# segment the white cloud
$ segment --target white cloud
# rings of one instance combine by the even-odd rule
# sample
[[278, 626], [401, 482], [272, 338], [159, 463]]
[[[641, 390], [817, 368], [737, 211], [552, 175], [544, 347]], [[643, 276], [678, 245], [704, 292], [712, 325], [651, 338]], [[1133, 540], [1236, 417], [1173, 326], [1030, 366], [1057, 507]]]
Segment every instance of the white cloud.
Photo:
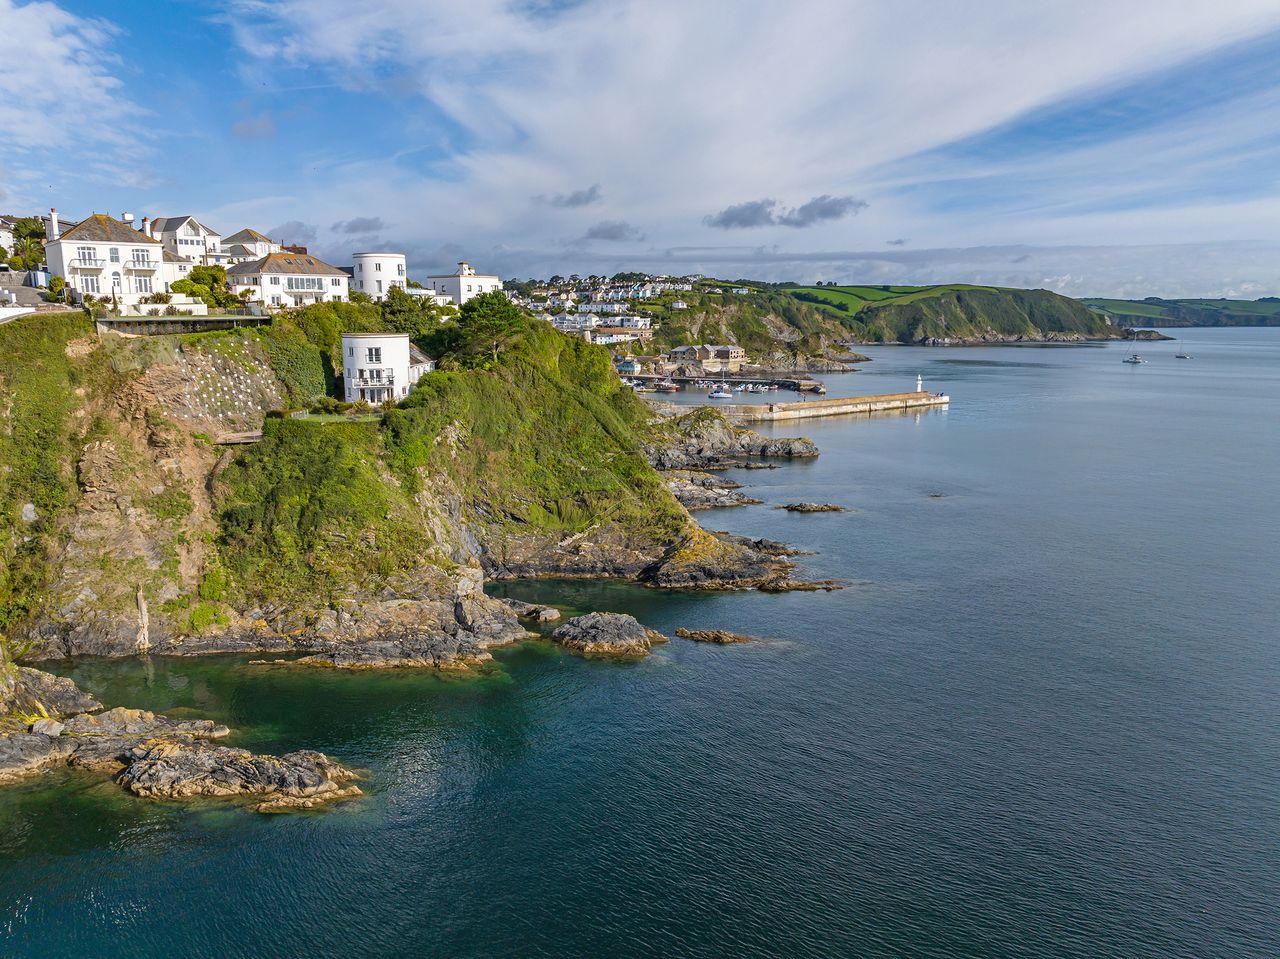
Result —
[[[858, 216], [817, 220], [804, 231], [788, 230], [776, 220], [755, 232], [782, 249], [870, 249], [902, 235], [932, 246], [1009, 241], [1074, 242], [1119, 218], [1081, 210], [1090, 192], [1121, 196], [1175, 168], [1142, 156], [1137, 138], [1125, 151], [1136, 179], [1106, 177], [1106, 148], [1036, 162], [1054, 202], [1015, 206], [990, 219], [940, 214], [894, 194], [901, 181], [882, 173], [904, 158], [977, 134], [1040, 107], [1108, 87], [1280, 26], [1280, 8], [1271, 0], [1127, 0], [1025, 0], [943, 5], [929, 0], [813, 0], [781, 6], [769, 0], [690, 4], [682, 0], [592, 0], [564, 8], [486, 0], [232, 0], [229, 22], [244, 48], [268, 66], [295, 65], [357, 90], [418, 90], [464, 131], [463, 145], [425, 174], [380, 157], [335, 165], [316, 184], [289, 186], [297, 206], [272, 210], [271, 216], [309, 216], [328, 223], [355, 205], [388, 218], [388, 237], [426, 250], [454, 240], [471, 251], [552, 253], [599, 222], [622, 222], [660, 244], [691, 246], [714, 238], [702, 217], [754, 197], [864, 196], [871, 205]], [[586, 210], [533, 201], [581, 184], [599, 184], [598, 199]], [[1124, 242], [1140, 244], [1164, 238], [1145, 216], [1126, 219]], [[1178, 222], [1240, 210], [1187, 207]], [[1053, 175], [1064, 176], [1065, 190], [1054, 192]], [[992, 171], [956, 171], [977, 177]]]
[[126, 96], [116, 73], [121, 62], [112, 49], [119, 31], [106, 20], [79, 17], [50, 2], [17, 3], [13, 0], [0, 0], [0, 157], [17, 183], [16, 199], [25, 199], [33, 183], [54, 179], [49, 172], [76, 166], [78, 175], [135, 183], [146, 175], [136, 164], [145, 133], [141, 121], [146, 113]]

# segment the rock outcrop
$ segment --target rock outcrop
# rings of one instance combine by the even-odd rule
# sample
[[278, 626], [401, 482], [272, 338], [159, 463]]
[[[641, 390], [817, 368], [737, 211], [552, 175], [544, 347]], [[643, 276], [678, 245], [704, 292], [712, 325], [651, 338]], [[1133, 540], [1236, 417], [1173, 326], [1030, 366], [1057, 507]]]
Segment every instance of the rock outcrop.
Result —
[[691, 470], [671, 470], [664, 473], [664, 478], [669, 488], [683, 506], [690, 511], [758, 504], [762, 501], [749, 496], [740, 491], [741, 484], [731, 480], [701, 471]]
[[[255, 755], [240, 749], [213, 746], [210, 741], [230, 735], [228, 727], [206, 720], [172, 719], [149, 711], [116, 707], [102, 712], [102, 705], [67, 679], [23, 667], [17, 681], [17, 697], [43, 696], [42, 704], [50, 716], [25, 724], [21, 714], [0, 715], [0, 784], [6, 784], [60, 764], [111, 773], [121, 785], [136, 795], [158, 798], [184, 798], [194, 796], [262, 796], [257, 808], [264, 811], [313, 806], [319, 803], [360, 794], [355, 773], [318, 752], [298, 751], [279, 757]], [[72, 715], [60, 710], [85, 709]]]
[[181, 799], [199, 796], [261, 796], [265, 798], [254, 807], [260, 812], [272, 812], [295, 808], [310, 808], [324, 802], [360, 795], [361, 791], [354, 783], [356, 774], [317, 751], [295, 751], [279, 757], [253, 754], [245, 750], [213, 746], [204, 742], [182, 743], [167, 739], [150, 739], [131, 747], [127, 753], [128, 764], [118, 778], [120, 784], [135, 795], [152, 798]]
[[512, 598], [505, 598], [501, 601], [515, 612], [518, 617], [544, 623], [556, 621], [562, 617], [560, 611], [553, 607], [540, 605], [526, 602]]
[[702, 407], [693, 412], [674, 417], [663, 424], [661, 441], [651, 444], [646, 450], [650, 463], [659, 470], [722, 468], [744, 457], [769, 458], [811, 458], [820, 455], [814, 442], [804, 438], [766, 437], [754, 431], [734, 426], [721, 412]]
[[676, 636], [698, 642], [724, 645], [748, 642], [752, 641], [752, 637], [717, 629], [693, 630], [681, 627], [676, 630]]
[[837, 504], [808, 502], [799, 502], [776, 507], [790, 512], [805, 513], [838, 512], [845, 512], [846, 508]]
[[552, 632], [552, 639], [564, 647], [586, 655], [601, 655], [633, 658], [647, 656], [654, 643], [666, 642], [666, 637], [656, 631], [644, 626], [628, 614], [595, 612], [571, 619]]

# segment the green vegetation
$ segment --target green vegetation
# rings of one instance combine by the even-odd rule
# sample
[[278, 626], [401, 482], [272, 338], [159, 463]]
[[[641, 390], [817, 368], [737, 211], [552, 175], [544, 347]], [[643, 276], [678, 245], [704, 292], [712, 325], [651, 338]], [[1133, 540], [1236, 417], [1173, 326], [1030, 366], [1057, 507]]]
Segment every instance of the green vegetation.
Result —
[[1025, 290], [958, 284], [921, 287], [897, 286], [798, 286], [781, 283], [774, 290], [813, 305], [827, 316], [842, 319], [855, 341], [917, 343], [932, 339], [970, 340], [1020, 336], [1032, 339], [1063, 334], [1103, 338], [1117, 333], [1104, 319], [1073, 300], [1045, 290]]
[[172, 292], [200, 298], [212, 309], [224, 309], [238, 307], [244, 305], [242, 299], [229, 291], [227, 284], [227, 276], [225, 268], [221, 266], [196, 266], [191, 269], [189, 277], [174, 282], [169, 286]]
[[1166, 300], [1153, 297], [1139, 301], [1096, 298], [1081, 300], [1088, 307], [1114, 317], [1119, 324], [1129, 326], [1194, 327], [1207, 326], [1280, 326], [1280, 297], [1267, 297], [1252, 301], [1224, 299], [1186, 299]]
[[13, 228], [14, 238], [14, 248], [8, 251], [7, 263], [13, 270], [29, 270], [37, 267], [44, 262], [44, 250], [42, 242], [45, 234], [43, 222], [37, 217], [29, 217], [16, 220]]
[[[417, 498], [427, 487], [457, 498], [462, 517], [492, 548], [510, 539], [564, 539], [594, 528], [617, 526], [638, 546], [653, 542], [673, 543], [688, 520], [645, 459], [641, 448], [650, 413], [641, 401], [617, 382], [607, 350], [561, 334], [521, 312], [499, 295], [473, 298], [456, 319], [438, 325], [420, 340], [439, 356], [443, 370], [425, 376], [406, 400], [374, 421], [341, 418], [267, 419], [262, 442], [244, 451], [221, 476], [219, 550], [228, 575], [227, 594], [245, 603], [306, 597], [329, 599], [357, 588], [374, 588], [427, 564], [448, 567], [448, 544], [438, 541], [441, 518], [431, 513], [433, 500]], [[323, 305], [297, 311], [286, 321], [293, 333], [324, 354], [336, 318]], [[366, 322], [363, 312], [339, 311], [347, 321]]]
[[0, 431], [0, 575], [0, 633], [26, 617], [37, 604], [47, 573], [45, 558], [55, 535], [57, 520], [77, 495], [73, 463], [77, 458], [72, 424], [73, 414], [82, 403], [74, 391], [97, 378], [110, 375], [93, 356], [78, 360], [68, 356], [67, 342], [93, 335], [92, 323], [81, 313], [22, 318], [0, 327], [0, 402], [5, 403]]

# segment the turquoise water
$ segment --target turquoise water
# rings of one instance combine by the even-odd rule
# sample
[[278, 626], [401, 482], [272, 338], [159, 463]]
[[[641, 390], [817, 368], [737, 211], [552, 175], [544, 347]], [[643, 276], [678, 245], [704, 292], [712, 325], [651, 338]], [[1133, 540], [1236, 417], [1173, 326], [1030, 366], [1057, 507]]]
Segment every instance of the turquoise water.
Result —
[[[517, 583], [504, 590], [577, 608], [629, 610], [659, 629], [717, 626], [762, 636], [757, 644], [720, 648], [675, 640], [638, 665], [584, 661], [537, 642], [501, 653], [501, 674], [466, 682], [419, 673], [355, 674], [261, 669], [230, 658], [78, 663], [67, 671], [109, 701], [209, 716], [239, 729], [235, 742], [265, 750], [316, 747], [369, 772], [367, 798], [323, 813], [266, 817], [220, 801], [188, 805], [134, 801], [96, 778], [64, 773], [0, 793], [0, 956], [1272, 956], [1280, 954], [1280, 400], [1280, 330], [1183, 330], [1193, 361], [1175, 361], [1171, 344], [1142, 344], [1148, 365], [1122, 366], [1123, 345], [1073, 348], [878, 349], [865, 372], [829, 379], [832, 395], [926, 387], [951, 393], [952, 409], [913, 417], [805, 421], [824, 453], [816, 462], [737, 474], [767, 505], [701, 514], [706, 525], [785, 540], [817, 550], [800, 561], [805, 575], [846, 579], [850, 587], [832, 594], [662, 594], [617, 584]], [[801, 499], [844, 503], [846, 514], [792, 515], [769, 506]]]

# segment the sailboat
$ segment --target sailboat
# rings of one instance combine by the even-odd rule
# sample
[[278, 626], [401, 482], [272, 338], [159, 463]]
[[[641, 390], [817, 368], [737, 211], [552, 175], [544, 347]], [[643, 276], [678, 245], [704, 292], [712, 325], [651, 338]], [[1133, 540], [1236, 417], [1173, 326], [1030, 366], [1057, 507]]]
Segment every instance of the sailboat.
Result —
[[1141, 364], [1146, 362], [1142, 357], [1135, 353], [1121, 360], [1123, 363], [1130, 364]]
[[[1181, 350], [1180, 346], [1178, 351], [1175, 355], [1176, 358], [1181, 359], [1193, 359], [1192, 355]], [[1177, 340], [1177, 344], [1180, 344], [1180, 340], [1181, 339]]]

